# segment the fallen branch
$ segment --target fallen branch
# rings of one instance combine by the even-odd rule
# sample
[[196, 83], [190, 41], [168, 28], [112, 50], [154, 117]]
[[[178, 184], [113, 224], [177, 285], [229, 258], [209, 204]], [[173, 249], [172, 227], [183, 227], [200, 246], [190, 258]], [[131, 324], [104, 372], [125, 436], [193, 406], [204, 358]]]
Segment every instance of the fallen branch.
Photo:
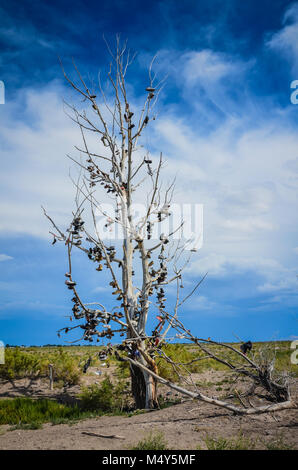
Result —
[[220, 400], [214, 398], [210, 398], [204, 395], [200, 392], [192, 392], [181, 387], [161, 377], [149, 369], [139, 362], [127, 357], [126, 358], [121, 356], [116, 352], [115, 353], [116, 357], [121, 361], [129, 362], [135, 366], [140, 368], [149, 374], [153, 377], [159, 382], [171, 388], [184, 395], [190, 396], [191, 398], [199, 400], [220, 407], [225, 408], [237, 414], [244, 414], [248, 415], [253, 414], [259, 414], [271, 411], [281, 411], [287, 409], [293, 408], [297, 408], [297, 405], [294, 401], [290, 400], [278, 403], [271, 405], [266, 405], [258, 407], [247, 408], [243, 409], [236, 406]]
[[110, 435], [98, 434], [90, 432], [86, 432], [84, 431], [81, 433], [87, 435], [91, 436], [103, 438], [107, 438], [111, 439], [112, 438], [121, 439], [125, 439], [125, 437], [116, 435], [114, 434]]

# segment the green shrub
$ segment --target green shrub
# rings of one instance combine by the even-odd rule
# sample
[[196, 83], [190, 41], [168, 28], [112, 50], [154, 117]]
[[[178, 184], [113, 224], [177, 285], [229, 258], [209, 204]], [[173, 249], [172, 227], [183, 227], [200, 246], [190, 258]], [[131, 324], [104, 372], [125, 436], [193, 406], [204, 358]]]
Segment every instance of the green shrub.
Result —
[[128, 363], [126, 362], [119, 362], [117, 365], [117, 369], [116, 371], [118, 378], [129, 378], [130, 376], [130, 367]]
[[34, 430], [41, 429], [43, 424], [37, 421], [32, 421], [34, 422], [26, 424], [20, 423], [18, 424], [9, 429], [10, 431], [17, 430]]
[[53, 365], [54, 379], [55, 382], [61, 382], [65, 385], [74, 385], [79, 384], [82, 373], [78, 365], [78, 361], [76, 359], [61, 348], [59, 349], [57, 354], [53, 357], [51, 361]]
[[154, 432], [150, 432], [143, 440], [141, 440], [133, 447], [129, 450], [168, 450], [168, 444], [162, 432], [159, 432], [155, 434], [152, 433]]
[[124, 392], [126, 387], [126, 383], [120, 382], [115, 386], [107, 376], [101, 383], [100, 385], [94, 384], [87, 387], [84, 387], [82, 392], [79, 396], [81, 400], [81, 405], [83, 410], [99, 410], [103, 412], [116, 413], [121, 412], [127, 405]]
[[286, 443], [283, 436], [279, 436], [269, 441], [265, 442], [265, 446], [267, 450], [294, 450], [294, 446], [290, 444]]
[[162, 396], [164, 395], [159, 395], [158, 398], [158, 402], [160, 409], [168, 408], [168, 407], [181, 403], [181, 398], [169, 398]]
[[37, 423], [50, 422], [58, 418], [72, 419], [80, 417], [80, 411], [77, 405], [72, 407], [60, 404], [55, 401], [47, 399], [41, 399], [35, 400], [28, 398], [16, 398], [14, 399], [4, 399], [0, 400], [0, 424], [10, 424], [23, 425], [27, 424], [33, 425]]
[[217, 438], [210, 437], [208, 434], [205, 439], [204, 440], [208, 450], [251, 450], [255, 448], [255, 443], [252, 439], [246, 438], [243, 434], [239, 434], [239, 435], [233, 438], [225, 438], [221, 437]]
[[36, 376], [40, 373], [41, 369], [41, 365], [40, 361], [38, 357], [32, 353], [23, 352], [20, 348], [13, 348], [15, 349], [6, 348], [5, 353], [5, 364], [0, 365], [0, 378], [11, 380], [19, 378]]
[[[202, 359], [207, 355], [197, 346], [193, 346], [176, 343], [174, 344], [166, 344], [161, 350], [174, 362], [180, 365], [179, 372], [180, 374], [185, 375], [189, 372], [194, 373], [199, 373], [211, 368], [215, 370], [226, 370], [226, 367], [220, 363], [212, 359]], [[157, 363], [160, 375], [166, 379], [175, 381], [179, 378], [177, 373], [170, 363], [161, 355], [161, 357], [157, 359]], [[228, 354], [226, 349], [225, 354]]]
[[5, 364], [0, 365], [0, 377], [7, 380], [12, 380], [30, 377], [48, 377], [49, 371], [48, 367], [50, 363], [53, 364], [54, 380], [62, 385], [73, 385], [78, 384], [82, 373], [78, 366], [79, 358], [76, 358], [61, 347], [47, 354], [40, 348], [28, 348], [24, 349], [16, 348], [6, 348], [5, 353]]

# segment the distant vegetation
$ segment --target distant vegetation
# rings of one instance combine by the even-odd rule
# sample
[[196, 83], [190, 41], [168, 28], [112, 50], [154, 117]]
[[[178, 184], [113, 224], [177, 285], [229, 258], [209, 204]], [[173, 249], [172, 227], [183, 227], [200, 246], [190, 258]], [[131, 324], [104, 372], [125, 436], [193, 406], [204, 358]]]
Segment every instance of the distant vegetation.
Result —
[[[101, 364], [96, 355], [103, 347], [94, 346], [46, 346], [42, 347], [10, 347], [5, 349], [5, 364], [0, 365], [0, 378], [10, 380], [26, 377], [47, 377], [49, 363], [54, 365], [54, 379], [57, 385], [71, 385], [78, 384], [83, 372], [83, 366], [90, 355], [92, 359], [92, 366]], [[216, 370], [227, 370], [224, 365], [212, 359], [204, 359], [205, 355], [198, 347], [192, 344], [183, 344], [177, 343], [164, 345], [162, 350], [169, 359], [180, 364], [185, 374], [188, 372], [199, 373], [210, 368]], [[275, 357], [275, 367], [277, 371], [290, 371], [294, 376], [298, 376], [298, 366], [290, 363], [291, 352], [289, 340], [263, 343], [254, 343], [252, 353], [256, 359], [260, 354], [261, 350]], [[175, 368], [161, 356], [157, 360], [160, 375], [165, 378], [174, 380], [178, 378]], [[129, 378], [129, 366], [116, 360], [113, 356], [107, 360], [117, 366], [118, 378]], [[239, 362], [239, 357], [227, 349], [224, 351], [225, 359]], [[208, 348], [212, 351], [223, 354], [223, 349], [216, 345], [208, 344]], [[236, 343], [232, 346], [239, 347]]]
[[[190, 344], [168, 344], [162, 348], [164, 352], [171, 360], [177, 363], [185, 364], [182, 368], [182, 374], [185, 367], [185, 372], [200, 373], [207, 369], [220, 370], [227, 370], [226, 366], [212, 359], [204, 359], [205, 353], [200, 350], [198, 346]], [[298, 365], [291, 364], [290, 359], [292, 352], [289, 341], [278, 341], [274, 342], [264, 342], [254, 343], [251, 355], [253, 355], [256, 360], [260, 359], [261, 353], [275, 357], [275, 367], [276, 371], [285, 371], [289, 372], [294, 376], [298, 377]], [[208, 349], [220, 356], [224, 356], [225, 360], [237, 363], [241, 362], [241, 358], [232, 351], [216, 345], [208, 344]], [[174, 380], [178, 378], [177, 374], [174, 367], [169, 363], [160, 358], [157, 362], [159, 369], [160, 375], [165, 378]], [[239, 348], [239, 344], [233, 344], [233, 347]]]
[[37, 348], [9, 348], [5, 349], [5, 364], [0, 365], [0, 378], [8, 380], [13, 380], [27, 377], [34, 378], [48, 376], [48, 372], [49, 364], [53, 364], [55, 373], [55, 381], [58, 382], [60, 381], [62, 385], [73, 385], [79, 383], [81, 372], [79, 368], [79, 359], [61, 347], [56, 348], [52, 350], [48, 350], [35, 347]]

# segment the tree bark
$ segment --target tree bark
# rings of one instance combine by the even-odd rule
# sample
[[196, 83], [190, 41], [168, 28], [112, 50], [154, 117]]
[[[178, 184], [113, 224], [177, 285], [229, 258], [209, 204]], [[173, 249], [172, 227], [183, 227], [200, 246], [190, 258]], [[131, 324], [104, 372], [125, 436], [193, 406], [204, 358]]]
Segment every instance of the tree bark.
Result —
[[134, 398], [136, 409], [154, 409], [158, 407], [157, 392], [157, 382], [155, 378], [138, 367], [137, 367], [130, 363], [131, 381], [131, 388], [132, 394]]
[[158, 408], [157, 392], [157, 388], [158, 382], [154, 376], [146, 371], [152, 370], [156, 375], [158, 373], [158, 369], [156, 364], [154, 360], [150, 357], [141, 349], [141, 355], [136, 363], [141, 363], [143, 367], [138, 367], [131, 362], [130, 361], [131, 381], [131, 386], [132, 394], [134, 398], [135, 402], [137, 408], [146, 409], [151, 409]]
[[136, 408], [139, 409], [145, 409], [146, 407], [146, 385], [144, 375], [141, 369], [131, 364], [130, 366], [131, 380], [131, 389], [132, 393], [135, 403]]

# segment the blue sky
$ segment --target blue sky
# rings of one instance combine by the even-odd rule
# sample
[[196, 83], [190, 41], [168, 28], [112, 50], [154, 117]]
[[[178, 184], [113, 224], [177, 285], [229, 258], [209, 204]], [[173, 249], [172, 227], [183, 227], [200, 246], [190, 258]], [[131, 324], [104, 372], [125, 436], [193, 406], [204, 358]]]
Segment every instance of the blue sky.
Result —
[[[73, 169], [66, 156], [80, 140], [78, 132], [63, 111], [63, 98], [76, 100], [62, 78], [58, 57], [62, 59], [67, 70], [71, 70], [72, 56], [85, 77], [97, 77], [98, 70], [105, 74], [108, 58], [102, 35], [112, 42], [116, 34], [129, 41], [129, 46], [138, 53], [128, 78], [131, 100], [137, 104], [143, 96], [148, 66], [154, 54], [158, 53], [156, 71], [160, 77], [169, 75], [158, 105], [158, 118], [146, 138], [154, 157], [162, 150], [167, 162], [167, 178], [178, 174], [176, 202], [204, 203], [204, 244], [189, 266], [185, 280], [186, 290], [208, 270], [208, 275], [199, 291], [183, 309], [182, 319], [200, 337], [212, 336], [220, 340], [235, 340], [234, 333], [246, 341], [297, 338], [298, 274], [297, 184], [298, 174], [298, 106], [290, 102], [291, 82], [298, 79], [298, 3], [289, 1], [159, 1], [152, 0], [149, 5], [134, 1], [53, 1], [49, 2], [0, 0], [0, 78], [6, 85], [6, 103], [0, 106], [0, 215], [0, 340], [12, 344], [64, 343], [57, 338], [56, 331], [67, 324], [71, 308], [69, 293], [65, 287], [66, 254], [62, 246], [52, 246], [47, 222], [42, 215], [41, 203], [61, 225], [68, 223], [74, 191], [68, 175]], [[110, 298], [103, 277], [99, 278], [84, 258], [78, 256], [75, 262], [82, 295], [87, 301], [102, 300], [109, 306]]]

